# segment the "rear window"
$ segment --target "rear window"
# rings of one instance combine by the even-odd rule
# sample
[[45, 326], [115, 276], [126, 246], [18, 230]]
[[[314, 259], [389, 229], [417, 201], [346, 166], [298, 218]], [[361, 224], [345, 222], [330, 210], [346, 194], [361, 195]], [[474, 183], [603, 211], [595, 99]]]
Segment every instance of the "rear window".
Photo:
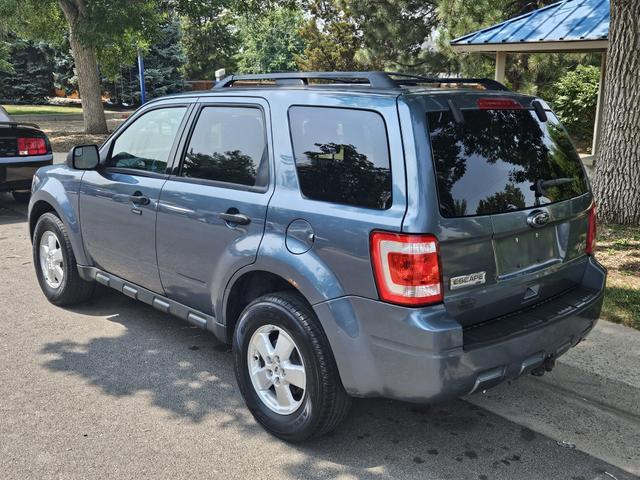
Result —
[[456, 123], [450, 111], [428, 112], [428, 118], [432, 150], [437, 178], [437, 185], [441, 214], [446, 217], [458, 217], [501, 213], [535, 207], [569, 199], [587, 193], [588, 187], [581, 161], [568, 136], [556, 117], [548, 111], [548, 122], [540, 122], [534, 112], [529, 110], [464, 110], [464, 123]]
[[322, 107], [291, 107], [289, 111], [290, 126], [296, 165], [301, 191], [307, 198], [329, 202], [375, 209], [388, 209], [391, 205], [391, 176], [389, 152], [386, 129], [383, 118], [377, 113], [364, 110]]

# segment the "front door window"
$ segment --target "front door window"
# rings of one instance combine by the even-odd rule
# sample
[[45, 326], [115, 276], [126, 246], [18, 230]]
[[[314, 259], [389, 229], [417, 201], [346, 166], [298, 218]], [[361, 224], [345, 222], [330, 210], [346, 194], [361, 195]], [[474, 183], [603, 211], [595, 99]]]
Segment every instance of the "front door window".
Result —
[[170, 154], [177, 132], [186, 112], [186, 107], [176, 107], [151, 110], [134, 121], [114, 142], [110, 159], [107, 164], [108, 167], [132, 169], [156, 173], [165, 173]]

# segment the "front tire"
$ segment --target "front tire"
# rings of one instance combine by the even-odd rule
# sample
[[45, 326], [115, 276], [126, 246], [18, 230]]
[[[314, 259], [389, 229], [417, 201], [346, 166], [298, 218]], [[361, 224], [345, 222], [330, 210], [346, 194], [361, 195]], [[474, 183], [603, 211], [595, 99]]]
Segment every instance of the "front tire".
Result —
[[288, 292], [282, 292], [261, 297], [248, 305], [242, 314], [234, 333], [233, 347], [236, 378], [247, 406], [257, 421], [270, 433], [286, 441], [297, 442], [333, 431], [348, 413], [351, 400], [342, 385], [330, 346], [314, 312], [298, 295]]
[[64, 224], [55, 214], [47, 212], [38, 219], [33, 236], [33, 254], [34, 264], [39, 284], [44, 294], [51, 303], [60, 306], [74, 305], [87, 300], [92, 296], [95, 284], [84, 280], [79, 276], [76, 260]]

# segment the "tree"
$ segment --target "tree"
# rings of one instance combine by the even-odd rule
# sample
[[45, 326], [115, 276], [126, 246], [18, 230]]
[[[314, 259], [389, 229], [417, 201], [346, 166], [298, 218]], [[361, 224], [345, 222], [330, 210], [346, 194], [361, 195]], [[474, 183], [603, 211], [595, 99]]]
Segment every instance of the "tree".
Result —
[[102, 67], [107, 69], [117, 63], [135, 56], [136, 47], [145, 48], [157, 30], [157, 25], [163, 14], [156, 0], [0, 0], [0, 16], [8, 22], [10, 29], [34, 39], [61, 41], [65, 30], [69, 31], [69, 40], [76, 70], [80, 95], [82, 99], [85, 131], [89, 133], [107, 133], [107, 127], [102, 103], [100, 79], [98, 71], [98, 58], [100, 58]]
[[246, 73], [255, 73], [293, 71], [297, 69], [296, 58], [304, 51], [305, 43], [299, 33], [303, 20], [303, 14], [301, 10], [296, 8], [278, 6], [260, 14], [250, 14], [241, 19], [238, 26], [238, 35], [241, 47], [237, 57], [237, 67], [239, 72]]
[[[469, 77], [493, 77], [494, 57], [490, 55], [467, 54], [463, 55], [453, 52], [449, 44], [452, 39], [547, 5], [556, 0], [476, 0], [472, 1], [462, 0], [438, 0], [438, 48], [449, 60], [451, 70]], [[513, 89], [533, 94], [538, 94], [538, 88], [552, 85], [562, 71], [585, 61], [583, 56], [552, 55], [548, 54], [534, 55], [511, 54], [508, 58], [506, 75], [508, 82]]]
[[9, 60], [10, 58], [10, 44], [6, 40], [7, 32], [3, 31], [2, 25], [0, 27], [0, 73], [9, 73], [13, 71], [13, 68]]
[[34, 42], [12, 37], [10, 44], [10, 54], [9, 61], [11, 65], [11, 72], [0, 72], [0, 100], [21, 103], [41, 103], [53, 93], [54, 84], [53, 73], [53, 49], [42, 42]]
[[56, 89], [63, 90], [66, 95], [69, 95], [78, 90], [78, 85], [73, 58], [67, 38], [62, 44], [53, 48], [53, 72], [54, 86]]
[[[181, 42], [182, 35], [180, 22], [176, 18], [161, 25], [158, 38], [149, 49], [144, 58], [146, 87], [149, 93], [149, 99], [183, 91], [184, 85], [182, 70], [186, 61]], [[139, 86], [139, 73], [136, 68], [136, 78]]]
[[363, 63], [381, 65], [384, 69], [395, 70], [416, 71], [421, 69], [433, 60], [434, 53], [425, 47], [437, 24], [437, 0], [388, 0], [384, 2], [377, 0], [340, 0], [341, 7], [351, 15], [362, 32], [363, 47], [358, 53], [358, 59]]
[[580, 65], [575, 69], [566, 73], [553, 85], [554, 93], [550, 100], [552, 101], [555, 113], [574, 138], [582, 142], [591, 140], [595, 118], [600, 76], [600, 68], [590, 65]]
[[300, 34], [306, 43], [306, 47], [303, 53], [298, 56], [297, 62], [299, 67], [304, 70], [315, 71], [352, 71], [363, 70], [374, 66], [357, 61], [356, 55], [364, 46], [361, 34], [355, 20], [339, 7], [336, 0], [310, 0], [307, 6], [310, 17], [300, 30]]
[[224, 68], [232, 72], [235, 68], [235, 55], [238, 50], [238, 37], [236, 32], [232, 29], [235, 18], [231, 0], [176, 0], [175, 7], [181, 18], [183, 31], [182, 44], [186, 57], [185, 71], [187, 78], [196, 79], [213, 79], [215, 71], [220, 68]]
[[[183, 70], [185, 62], [185, 57], [181, 42], [181, 27], [180, 20], [174, 17], [159, 27], [159, 35], [144, 55], [145, 73], [145, 85], [148, 100], [154, 98], [183, 91], [185, 86], [183, 78]], [[141, 97], [138, 64], [119, 66], [117, 76], [103, 79], [110, 100], [115, 103], [131, 105], [141, 101]]]
[[612, 0], [606, 71], [606, 80], [604, 86], [604, 114], [600, 152], [597, 158], [594, 179], [594, 191], [598, 205], [598, 215], [603, 221], [626, 224], [640, 224], [640, 145], [637, 140], [640, 136], [640, 3], [635, 0]]

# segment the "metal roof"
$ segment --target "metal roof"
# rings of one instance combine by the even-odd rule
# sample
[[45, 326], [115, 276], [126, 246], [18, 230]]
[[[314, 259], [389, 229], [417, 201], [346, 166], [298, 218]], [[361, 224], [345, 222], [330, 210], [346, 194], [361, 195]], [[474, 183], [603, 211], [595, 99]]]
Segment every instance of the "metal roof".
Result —
[[607, 47], [610, 16], [610, 0], [564, 0], [548, 6], [452, 40], [450, 45], [457, 51], [572, 51], [603, 50]]

